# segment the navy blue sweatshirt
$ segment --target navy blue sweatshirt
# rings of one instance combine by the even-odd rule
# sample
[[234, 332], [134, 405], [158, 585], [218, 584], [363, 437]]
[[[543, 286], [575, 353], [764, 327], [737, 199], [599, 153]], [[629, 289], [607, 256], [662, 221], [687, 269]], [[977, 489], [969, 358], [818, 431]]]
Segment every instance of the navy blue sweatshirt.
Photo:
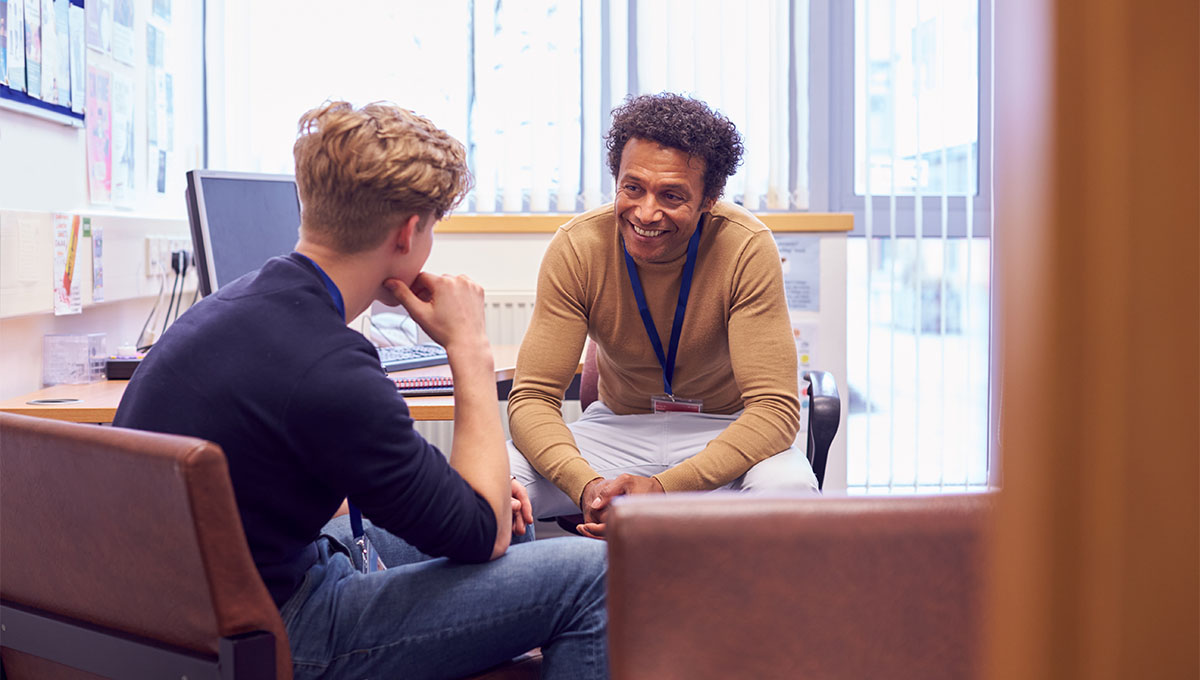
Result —
[[473, 563], [489, 559], [497, 530], [492, 508], [450, 467], [442, 454], [415, 431], [406, 405], [382, 369], [375, 349], [363, 336], [347, 327], [315, 267], [296, 253], [275, 259], [196, 304], [170, 327], [139, 366], [123, 396], [114, 420], [116, 426], [199, 437], [220, 444], [226, 456], [239, 511], [255, 564], [276, 603], [281, 606], [295, 590], [314, 559], [318, 532], [347, 496], [376, 525], [400, 537], [427, 554]]

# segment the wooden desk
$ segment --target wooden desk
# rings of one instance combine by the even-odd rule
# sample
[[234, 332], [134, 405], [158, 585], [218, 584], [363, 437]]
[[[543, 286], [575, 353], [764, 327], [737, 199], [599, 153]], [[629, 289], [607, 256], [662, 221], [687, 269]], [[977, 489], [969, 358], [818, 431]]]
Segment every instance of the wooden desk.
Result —
[[[0, 401], [0, 411], [11, 413], [84, 423], [111, 423], [128, 381], [124, 380], [112, 380], [80, 385], [59, 385], [48, 387], [22, 396]], [[412, 417], [416, 420], [454, 420], [454, 401], [452, 396], [406, 397]], [[493, 348], [499, 392], [506, 395], [515, 371], [518, 346], [497, 346]], [[450, 376], [448, 364], [396, 372], [389, 375], [398, 376], [419, 375]], [[67, 402], [34, 404], [28, 402], [41, 400], [71, 400]]]

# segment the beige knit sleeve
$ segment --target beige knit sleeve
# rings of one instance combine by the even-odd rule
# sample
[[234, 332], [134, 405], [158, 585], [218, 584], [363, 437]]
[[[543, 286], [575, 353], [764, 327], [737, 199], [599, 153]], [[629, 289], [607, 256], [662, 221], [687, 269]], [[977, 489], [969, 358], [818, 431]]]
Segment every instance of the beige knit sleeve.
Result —
[[733, 283], [728, 329], [732, 368], [744, 402], [744, 412], [696, 456], [656, 476], [666, 491], [714, 489], [735, 480], [757, 463], [790, 447], [799, 429], [799, 403], [796, 352], [789, 319], [778, 252], [770, 232], [764, 231], [754, 235], [740, 255]]
[[572, 247], [566, 232], [560, 230], [551, 241], [541, 266], [534, 311], [519, 352], [516, 370], [508, 404], [509, 423], [513, 443], [539, 473], [550, 480], [578, 503], [585, 485], [598, 476], [580, 454], [573, 436], [563, 421], [561, 410], [563, 396], [575, 374], [587, 334], [588, 326], [582, 281], [582, 265]]

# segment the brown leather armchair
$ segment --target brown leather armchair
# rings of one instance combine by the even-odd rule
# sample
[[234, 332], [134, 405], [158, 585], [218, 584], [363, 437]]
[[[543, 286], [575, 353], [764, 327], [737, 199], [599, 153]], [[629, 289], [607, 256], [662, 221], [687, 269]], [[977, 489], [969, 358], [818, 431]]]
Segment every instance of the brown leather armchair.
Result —
[[[223, 452], [214, 444], [199, 439], [55, 421], [0, 413], [0, 553], [4, 559], [0, 577], [0, 661], [5, 679], [50, 678], [292, 678], [292, 668], [287, 638], [280, 616], [252, 562], [237, 510]], [[477, 678], [538, 678], [541, 657], [535, 653]]]
[[621, 498], [614, 506], [609, 535], [609, 634], [612, 677], [618, 680], [655, 679], [753, 678], [758, 679], [971, 678], [979, 671], [985, 535], [993, 494], [909, 497], [768, 497], [719, 492], [708, 494], [645, 495]]

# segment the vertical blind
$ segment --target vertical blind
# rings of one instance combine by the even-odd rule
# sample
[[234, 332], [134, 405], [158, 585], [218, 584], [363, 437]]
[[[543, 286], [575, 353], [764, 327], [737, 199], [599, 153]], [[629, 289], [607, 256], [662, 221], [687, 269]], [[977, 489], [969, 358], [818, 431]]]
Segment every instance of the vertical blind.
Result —
[[869, 492], [962, 490], [987, 485], [987, 393], [990, 241], [976, 232], [974, 204], [979, 182], [979, 3], [945, 0], [857, 0], [855, 10], [855, 191], [862, 199], [863, 238], [853, 240], [849, 251], [849, 362], [851, 395], [848, 479], [849, 489]]

